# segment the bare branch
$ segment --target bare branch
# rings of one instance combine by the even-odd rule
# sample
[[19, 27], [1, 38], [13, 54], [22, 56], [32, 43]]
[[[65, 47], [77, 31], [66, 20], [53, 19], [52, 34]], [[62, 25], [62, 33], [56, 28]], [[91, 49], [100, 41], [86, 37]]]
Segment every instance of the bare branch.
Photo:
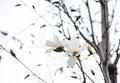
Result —
[[87, 43], [88, 43], [96, 49], [94, 50], [97, 50], [97, 46], [93, 43], [88, 40], [79, 29], [79, 28], [74, 21], [70, 15], [64, 3], [63, 6], [62, 6], [64, 10], [64, 11], [73, 24], [75, 28], [75, 30], [79, 32], [79, 33]]
[[92, 35], [93, 43], [96, 44], [94, 36], [95, 36], [93, 28], [93, 26], [91, 14], [89, 5], [88, 0], [87, 0], [85, 4], [86, 4], [88, 11], [88, 13], [89, 17], [88, 15], [90, 22], [91, 29], [92, 31]]
[[113, 64], [116, 66], [120, 58], [120, 52], [119, 54], [120, 46], [120, 40], [119, 38], [119, 43], [117, 49], [116, 48], [116, 53], [117, 55], [115, 60]]
[[84, 79], [83, 83], [86, 83], [86, 79], [84, 73], [81, 61], [80, 60], [78, 56], [77, 58], [81, 67], [81, 71], [83, 74], [83, 79]]
[[114, 62], [114, 65], [118, 65], [117, 64], [120, 58], [120, 54], [118, 53], [117, 52], [117, 56]]
[[71, 38], [69, 32], [69, 30], [67, 29], [69, 37], [68, 38], [65, 34], [63, 23], [63, 20], [61, 16], [61, 10], [58, 6], [59, 10], [59, 13], [61, 24], [63, 35], [64, 35], [66, 39], [70, 40]]
[[[89, 77], [89, 75], [86, 74], [84, 71], [82, 67], [82, 65], [80, 60], [79, 57], [77, 58], [79, 62], [79, 64], [78, 63], [76, 63], [83, 74], [85, 74], [93, 83], [96, 83]], [[83, 83], [85, 83], [84, 81]], [[85, 79], [85, 76], [84, 79]], [[80, 64], [80, 65], [79, 64]]]
[[19, 62], [29, 71], [36, 77], [40, 80], [45, 83], [48, 83], [46, 81], [41, 78], [37, 75], [30, 69], [20, 60], [16, 57], [16, 54], [12, 51], [14, 50], [10, 50], [10, 52], [6, 49], [0, 44], [0, 47], [4, 50], [9, 54], [11, 55]]

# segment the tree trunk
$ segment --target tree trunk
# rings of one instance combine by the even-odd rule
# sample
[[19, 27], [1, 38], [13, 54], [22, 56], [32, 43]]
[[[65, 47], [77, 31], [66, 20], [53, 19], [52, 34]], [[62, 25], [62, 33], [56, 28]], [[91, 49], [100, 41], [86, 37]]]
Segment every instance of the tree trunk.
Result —
[[110, 64], [108, 68], [109, 72], [110, 80], [111, 78], [112, 83], [117, 83], [117, 69], [116, 65], [112, 64]]
[[102, 22], [101, 21], [102, 25], [101, 27], [102, 31], [102, 38], [101, 47], [99, 48], [101, 52], [99, 55], [101, 56], [99, 57], [103, 57], [101, 59], [101, 63], [103, 74], [105, 81], [105, 83], [117, 83], [117, 76], [116, 75], [117, 67], [111, 64], [110, 55], [109, 56], [110, 49], [109, 45], [110, 47], [109, 34], [109, 29], [108, 14], [108, 5], [106, 0], [100, 0], [101, 8], [101, 16], [102, 20], [101, 18]]

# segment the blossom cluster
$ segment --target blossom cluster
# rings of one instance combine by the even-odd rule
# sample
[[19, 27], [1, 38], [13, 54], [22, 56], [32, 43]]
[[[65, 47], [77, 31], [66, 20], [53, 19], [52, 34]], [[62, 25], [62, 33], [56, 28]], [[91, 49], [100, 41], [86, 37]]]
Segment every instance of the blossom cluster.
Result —
[[49, 47], [46, 51], [46, 53], [53, 52], [51, 51], [60, 52], [66, 52], [70, 57], [67, 62], [67, 64], [69, 67], [73, 67], [75, 64], [77, 60], [77, 57], [80, 56], [80, 53], [85, 50], [88, 46], [88, 44], [87, 43], [80, 46], [80, 43], [78, 38], [74, 37], [69, 40], [66, 39], [60, 40], [58, 36], [54, 35], [54, 37], [52, 41], [47, 40], [45, 45], [48, 47]]

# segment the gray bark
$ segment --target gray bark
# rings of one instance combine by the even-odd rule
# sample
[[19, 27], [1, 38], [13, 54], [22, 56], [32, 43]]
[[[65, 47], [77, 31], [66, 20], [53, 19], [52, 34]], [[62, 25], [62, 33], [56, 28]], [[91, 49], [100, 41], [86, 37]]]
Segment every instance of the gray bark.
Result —
[[109, 17], [108, 12], [108, 5], [106, 0], [100, 0], [101, 6], [101, 11], [102, 25], [101, 27], [102, 31], [102, 39], [101, 46], [102, 44], [101, 48], [100, 46], [101, 52], [100, 56], [104, 58], [101, 58], [101, 64], [103, 72], [104, 77], [105, 79], [105, 83], [117, 83], [117, 77], [115, 73], [117, 71], [117, 67], [111, 64], [109, 52], [110, 52], [110, 46], [109, 48], [110, 44], [109, 39], [109, 33], [110, 35], [109, 30], [109, 28], [108, 15]]

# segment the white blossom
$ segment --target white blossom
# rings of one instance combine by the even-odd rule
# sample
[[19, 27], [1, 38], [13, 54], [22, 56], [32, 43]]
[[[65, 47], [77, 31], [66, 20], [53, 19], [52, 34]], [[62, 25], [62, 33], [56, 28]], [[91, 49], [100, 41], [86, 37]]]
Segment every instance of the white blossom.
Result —
[[67, 50], [66, 51], [70, 56], [70, 57], [67, 62], [67, 63], [69, 67], [73, 67], [75, 64], [77, 60], [77, 58], [76, 57], [80, 55], [80, 53], [86, 49], [88, 45], [89, 44], [84, 44], [81, 46], [80, 47], [79, 41], [80, 40], [76, 38], [72, 38], [71, 40], [67, 42], [69, 44], [65, 46], [67, 46]]
[[48, 47], [49, 47], [46, 51], [46, 53], [53, 51], [58, 52], [66, 51], [67, 54], [71, 56], [70, 57], [67, 62], [67, 63], [69, 67], [73, 67], [75, 64], [77, 60], [77, 58], [76, 57], [80, 55], [81, 52], [85, 50], [88, 46], [88, 44], [84, 44], [81, 46], [80, 47], [79, 40], [80, 39], [75, 38], [71, 38], [71, 40], [61, 40], [57, 37], [59, 36], [54, 35], [54, 37], [52, 41], [47, 40], [45, 45]]
[[49, 47], [46, 51], [46, 53], [48, 53], [52, 51], [58, 52], [62, 52], [64, 48], [63, 43], [58, 37], [59, 36], [54, 35], [54, 37], [52, 41], [46, 40], [46, 44], [44, 44], [48, 47]]

